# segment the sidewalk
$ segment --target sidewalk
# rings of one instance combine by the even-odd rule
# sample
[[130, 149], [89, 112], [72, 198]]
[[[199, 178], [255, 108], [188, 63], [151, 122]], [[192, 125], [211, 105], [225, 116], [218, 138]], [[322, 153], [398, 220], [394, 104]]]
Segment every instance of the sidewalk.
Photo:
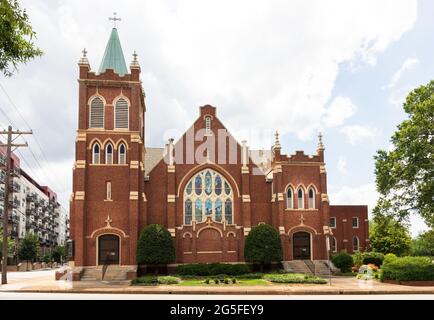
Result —
[[100, 293], [139, 294], [202, 294], [259, 295], [294, 295], [349, 294], [434, 294], [434, 287], [419, 287], [388, 284], [373, 280], [368, 283], [363, 282], [351, 277], [332, 278], [332, 284], [318, 285], [294, 284], [288, 285], [250, 286], [183, 286], [169, 285], [147, 286], [130, 286], [130, 281], [116, 282], [118, 283], [99, 281], [86, 281], [72, 282], [63, 280], [57, 281], [54, 280], [54, 274], [55, 270], [45, 270], [37, 272], [11, 272], [8, 274], [9, 280], [8, 284], [0, 286], [0, 299], [1, 297], [1, 292], [30, 292], [53, 293]]

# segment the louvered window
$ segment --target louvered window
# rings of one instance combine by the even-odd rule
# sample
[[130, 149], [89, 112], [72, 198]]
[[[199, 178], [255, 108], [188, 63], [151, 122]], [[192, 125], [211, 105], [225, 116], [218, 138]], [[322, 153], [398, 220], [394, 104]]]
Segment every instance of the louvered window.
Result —
[[104, 128], [104, 104], [102, 99], [98, 97], [97, 97], [92, 100], [90, 107], [90, 128]]
[[128, 102], [125, 99], [121, 98], [116, 102], [115, 109], [115, 128], [120, 129], [128, 129], [129, 127]]

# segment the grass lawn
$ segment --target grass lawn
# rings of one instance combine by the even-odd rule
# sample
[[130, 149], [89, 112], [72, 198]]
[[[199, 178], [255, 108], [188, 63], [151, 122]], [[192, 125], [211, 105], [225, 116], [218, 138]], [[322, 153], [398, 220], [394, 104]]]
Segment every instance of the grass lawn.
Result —
[[272, 284], [270, 282], [263, 279], [246, 279], [238, 280], [234, 285], [231, 281], [228, 285], [223, 283], [215, 284], [213, 280], [212, 282], [211, 280], [209, 284], [206, 284], [204, 279], [186, 279], [179, 283], [178, 286], [213, 286], [217, 287], [238, 286], [256, 286], [254, 285], [267, 286]]

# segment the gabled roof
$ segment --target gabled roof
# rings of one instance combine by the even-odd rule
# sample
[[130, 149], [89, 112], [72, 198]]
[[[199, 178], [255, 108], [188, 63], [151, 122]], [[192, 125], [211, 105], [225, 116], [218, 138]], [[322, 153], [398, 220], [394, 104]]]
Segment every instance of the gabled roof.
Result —
[[125, 61], [122, 49], [117, 30], [116, 28], [113, 28], [105, 50], [104, 56], [99, 69], [99, 73], [103, 73], [108, 69], [113, 69], [115, 73], [119, 74], [121, 76], [128, 73], [128, 70]]

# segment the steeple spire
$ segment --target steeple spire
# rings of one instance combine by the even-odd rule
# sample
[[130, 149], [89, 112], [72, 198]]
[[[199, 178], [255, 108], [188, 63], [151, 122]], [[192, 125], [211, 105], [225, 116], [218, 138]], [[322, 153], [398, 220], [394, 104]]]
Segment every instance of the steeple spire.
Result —
[[[121, 76], [128, 73], [128, 71], [122, 49], [118, 34], [116, 27], [113, 27], [110, 37], [108, 41], [102, 61], [99, 69], [99, 73], [104, 73], [108, 69], [113, 69], [115, 73], [119, 74]], [[121, 19], [115, 17], [113, 18], [108, 18], [115, 23]]]

